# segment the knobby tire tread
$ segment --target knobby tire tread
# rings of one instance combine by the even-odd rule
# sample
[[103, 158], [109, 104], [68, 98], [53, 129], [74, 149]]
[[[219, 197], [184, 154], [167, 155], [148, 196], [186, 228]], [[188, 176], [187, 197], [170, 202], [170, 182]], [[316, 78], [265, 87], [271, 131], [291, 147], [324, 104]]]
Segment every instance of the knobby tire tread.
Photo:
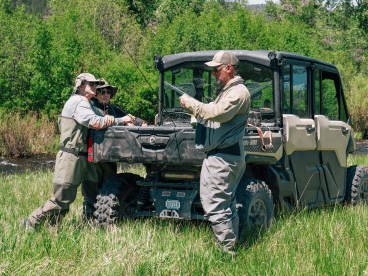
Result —
[[240, 221], [240, 229], [244, 229], [246, 227], [250, 228], [254, 226], [246, 224], [246, 216], [249, 215], [245, 213], [254, 197], [261, 197], [265, 198], [264, 203], [266, 207], [271, 212], [267, 216], [267, 221], [265, 227], [267, 227], [271, 225], [273, 221], [274, 213], [274, 203], [272, 193], [267, 184], [263, 181], [256, 179], [247, 179], [239, 183], [236, 194], [237, 198], [238, 205], [241, 204], [242, 206], [238, 213]]
[[361, 197], [360, 190], [362, 182], [364, 178], [368, 178], [368, 169], [366, 166], [360, 165], [355, 165], [347, 168], [347, 184], [346, 201], [348, 204], [355, 205], [360, 201]]
[[128, 173], [114, 175], [108, 179], [100, 190], [100, 195], [97, 196], [97, 201], [95, 205], [96, 209], [94, 213], [95, 220], [94, 220], [97, 225], [104, 227], [115, 224], [124, 217], [124, 212], [122, 209], [125, 199], [133, 192], [138, 189], [136, 183], [137, 180], [141, 178], [140, 176], [134, 174]]

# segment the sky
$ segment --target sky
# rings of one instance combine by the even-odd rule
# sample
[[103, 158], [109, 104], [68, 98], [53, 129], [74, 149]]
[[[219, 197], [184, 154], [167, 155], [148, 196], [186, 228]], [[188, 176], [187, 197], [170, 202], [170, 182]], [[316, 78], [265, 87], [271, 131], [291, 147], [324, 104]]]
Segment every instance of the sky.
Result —
[[[248, 4], [252, 5], [259, 4], [266, 4], [266, 0], [248, 0]], [[276, 3], [277, 2], [279, 1], [276, 0], [271, 0]]]
[[259, 4], [264, 4], [267, 2], [264, 0], [248, 0], [248, 2], [250, 5]]

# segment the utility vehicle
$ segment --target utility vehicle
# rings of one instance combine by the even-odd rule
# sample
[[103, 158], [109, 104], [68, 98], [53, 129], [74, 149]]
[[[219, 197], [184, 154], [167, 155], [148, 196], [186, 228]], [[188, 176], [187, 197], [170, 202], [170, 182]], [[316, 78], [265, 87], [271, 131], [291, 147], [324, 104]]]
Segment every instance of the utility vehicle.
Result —
[[[349, 123], [349, 116], [338, 69], [332, 64], [291, 52], [232, 50], [239, 60], [238, 72], [244, 80], [252, 98], [250, 124], [246, 127], [243, 143], [246, 154], [246, 170], [236, 192], [237, 205], [241, 226], [268, 226], [273, 220], [275, 206], [280, 204], [288, 207], [301, 206], [314, 207], [344, 201], [352, 203], [365, 202], [368, 195], [368, 169], [363, 166], [347, 167], [347, 155], [355, 150], [353, 131]], [[199, 51], [154, 57], [155, 67], [159, 72], [159, 110], [154, 125], [146, 127], [117, 126], [97, 131], [91, 129], [89, 139], [89, 161], [94, 162], [113, 162], [142, 163], [147, 173], [145, 178], [126, 173], [115, 175], [104, 184], [96, 204], [95, 221], [102, 225], [112, 224], [124, 217], [147, 216], [182, 219], [204, 219], [199, 194], [200, 168], [205, 154], [195, 149], [195, 124], [192, 117], [182, 109], [178, 99], [182, 91], [205, 103], [212, 102], [221, 88], [216, 85], [212, 70], [203, 63], [211, 60], [217, 51]]]

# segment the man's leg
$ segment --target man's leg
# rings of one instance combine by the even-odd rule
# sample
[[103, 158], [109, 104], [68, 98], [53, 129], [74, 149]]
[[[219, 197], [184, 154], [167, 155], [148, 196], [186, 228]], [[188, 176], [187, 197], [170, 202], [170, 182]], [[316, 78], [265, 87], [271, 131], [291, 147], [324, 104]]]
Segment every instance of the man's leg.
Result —
[[38, 226], [48, 219], [52, 222], [60, 221], [65, 214], [69, 212], [69, 206], [75, 200], [77, 191], [83, 176], [85, 173], [87, 158], [80, 156], [78, 157], [70, 153], [59, 151], [56, 158], [55, 172], [53, 186], [53, 191], [54, 195], [44, 204], [30, 214], [28, 218], [28, 222], [33, 228]]
[[200, 192], [201, 200], [205, 213], [205, 217], [211, 222], [214, 233], [219, 242], [219, 245], [226, 250], [231, 250], [235, 247], [238, 237], [239, 220], [236, 209], [236, 203], [235, 194], [238, 183], [239, 183], [245, 167], [245, 163], [243, 158], [224, 154], [217, 154], [206, 157], [202, 166]]

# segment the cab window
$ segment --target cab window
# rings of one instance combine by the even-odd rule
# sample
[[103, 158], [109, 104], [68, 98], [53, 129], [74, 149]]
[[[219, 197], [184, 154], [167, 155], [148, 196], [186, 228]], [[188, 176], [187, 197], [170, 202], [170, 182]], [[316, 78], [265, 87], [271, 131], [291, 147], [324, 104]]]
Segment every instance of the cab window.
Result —
[[307, 98], [308, 92], [307, 94], [308, 88], [307, 67], [298, 65], [287, 65], [284, 68], [283, 76], [284, 74], [284, 84], [283, 107], [283, 112], [286, 114], [293, 114], [301, 118], [308, 118]]
[[[339, 120], [339, 99], [340, 95], [339, 78], [337, 74], [322, 70], [315, 70], [315, 114], [320, 115], [326, 116], [329, 120]], [[344, 108], [341, 115], [342, 118], [347, 117]]]
[[238, 72], [240, 76], [244, 79], [246, 86], [251, 96], [252, 101], [251, 103], [253, 108], [258, 110], [262, 113], [269, 113], [273, 112], [273, 75], [272, 71], [268, 68], [264, 67], [260, 65], [248, 63], [241, 63], [238, 67]]

